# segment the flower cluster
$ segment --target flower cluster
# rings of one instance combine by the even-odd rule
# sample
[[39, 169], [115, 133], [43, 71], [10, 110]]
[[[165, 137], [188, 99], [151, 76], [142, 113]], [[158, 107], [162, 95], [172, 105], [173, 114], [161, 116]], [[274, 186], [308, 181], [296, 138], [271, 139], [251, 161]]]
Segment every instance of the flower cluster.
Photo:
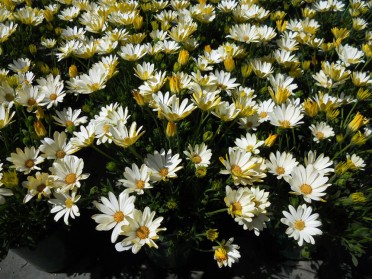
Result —
[[[230, 266], [241, 257], [234, 233], [238, 227], [259, 237], [264, 229], [280, 231], [297, 241], [298, 245], [314, 244], [317, 236], [349, 239], [343, 244], [355, 259], [363, 254], [363, 242], [354, 244], [360, 236], [343, 227], [339, 230], [340, 237], [327, 235], [326, 231], [338, 226], [334, 216], [343, 216], [352, 222], [356, 216], [367, 216], [371, 211], [368, 180], [357, 174], [365, 170], [371, 149], [371, 129], [368, 125], [372, 83], [371, 74], [367, 67], [372, 58], [372, 32], [368, 30], [371, 2], [359, 0], [342, 1], [298, 0], [290, 1], [223, 0], [117, 1], [61, 0], [49, 3], [19, 0], [0, 3], [0, 148], [0, 211], [7, 206], [8, 198], [31, 204], [43, 202], [56, 222], [62, 218], [67, 225], [72, 225], [85, 209], [91, 210], [98, 231], [111, 231], [111, 241], [118, 251], [131, 250], [135, 254], [144, 246], [155, 249], [163, 239], [174, 243], [184, 240], [195, 248], [212, 250], [219, 267]], [[368, 217], [355, 222], [362, 229], [369, 228]], [[232, 223], [230, 227], [219, 227], [220, 221]], [[219, 246], [210, 246], [210, 240]]]

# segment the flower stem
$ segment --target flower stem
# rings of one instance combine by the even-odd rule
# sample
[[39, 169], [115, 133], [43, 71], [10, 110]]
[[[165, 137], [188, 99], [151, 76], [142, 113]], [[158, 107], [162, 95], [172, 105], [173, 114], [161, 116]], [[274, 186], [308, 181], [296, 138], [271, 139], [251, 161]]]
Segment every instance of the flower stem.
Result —
[[219, 209], [211, 212], [207, 212], [206, 215], [210, 216], [216, 214], [216, 213], [225, 212], [227, 211], [227, 208], [222, 208], [224, 209]]
[[337, 153], [336, 154], [332, 159], [333, 162], [334, 160], [335, 159], [342, 153], [348, 149], [352, 144], [350, 143]]
[[96, 146], [93, 144], [89, 146], [91, 147], [96, 151], [99, 153], [112, 161], [116, 162], [117, 163], [119, 162], [111, 156], [109, 155], [105, 152], [101, 150]]

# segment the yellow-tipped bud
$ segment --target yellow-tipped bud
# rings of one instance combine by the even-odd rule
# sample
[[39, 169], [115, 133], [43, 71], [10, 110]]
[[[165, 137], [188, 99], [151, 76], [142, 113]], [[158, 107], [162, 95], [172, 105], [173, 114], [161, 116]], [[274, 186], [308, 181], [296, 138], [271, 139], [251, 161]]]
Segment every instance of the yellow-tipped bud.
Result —
[[34, 128], [35, 132], [39, 138], [41, 138], [45, 137], [47, 133], [45, 128], [43, 124], [40, 120], [36, 120], [34, 123]]
[[235, 68], [235, 62], [232, 56], [228, 56], [224, 61], [224, 65], [227, 72], [232, 72]]
[[362, 46], [362, 50], [365, 54], [367, 58], [372, 57], [372, 44], [370, 43], [366, 43], [368, 44], [363, 44]]
[[71, 65], [69, 68], [69, 74], [70, 78], [74, 78], [78, 75], [78, 71], [76, 66], [75, 65]]
[[304, 70], [308, 70], [310, 67], [311, 61], [307, 60], [305, 61], [303, 61], [302, 64], [302, 69]]
[[218, 238], [219, 234], [218, 230], [216, 229], [211, 229], [207, 230], [205, 234], [207, 239], [211, 241], [215, 241]]
[[266, 147], [270, 147], [273, 146], [278, 136], [278, 134], [270, 134], [268, 138], [265, 140], [264, 144]]
[[173, 75], [173, 76], [169, 78], [169, 84], [171, 93], [177, 94], [180, 93], [181, 89], [181, 87], [180, 78], [177, 76]]
[[5, 172], [4, 171], [3, 176], [1, 181], [4, 185], [6, 188], [10, 188], [10, 189], [18, 186], [19, 182], [19, 180], [17, 174], [15, 170], [11, 170], [7, 172]]
[[309, 99], [308, 99], [304, 101], [304, 110], [305, 114], [309, 116], [310, 117], [315, 117], [318, 113], [318, 106], [316, 102]]
[[244, 78], [246, 78], [250, 76], [253, 70], [251, 66], [247, 64], [243, 64], [245, 65], [242, 65], [241, 69], [241, 73]]
[[132, 89], [132, 93], [133, 97], [138, 105], [140, 106], [144, 106], [145, 105], [145, 101], [143, 96], [141, 95], [139, 91], [134, 89], [133, 91]]
[[206, 176], [207, 172], [207, 168], [204, 166], [200, 166], [196, 168], [195, 175], [198, 178], [202, 178]]
[[345, 173], [350, 169], [350, 165], [346, 162], [340, 162], [336, 165], [335, 170], [335, 174], [339, 176], [343, 175]]
[[53, 67], [51, 70], [51, 74], [54, 76], [56, 76], [60, 75], [60, 72], [58, 68], [57, 67]]
[[332, 108], [328, 109], [326, 112], [326, 116], [328, 120], [329, 119], [331, 121], [335, 120], [338, 116], [340, 113], [341, 112], [337, 109], [330, 109]]
[[169, 121], [166, 128], [166, 136], [170, 138], [170, 137], [174, 137], [176, 135], [177, 129], [176, 123], [175, 123], [171, 121]]
[[32, 55], [36, 54], [37, 53], [37, 49], [36, 45], [32, 44], [29, 45], [29, 50]]
[[56, 35], [59, 36], [62, 34], [62, 28], [58, 27], [54, 29]]
[[366, 143], [367, 139], [367, 137], [359, 131], [357, 133], [352, 136], [351, 141], [354, 145], [364, 145]]
[[52, 11], [50, 10], [44, 10], [44, 17], [47, 22], [52, 22], [54, 19], [54, 15]]
[[183, 66], [187, 64], [189, 59], [189, 53], [188, 51], [183, 49], [183, 50], [180, 51], [178, 57], [178, 63]]
[[277, 30], [282, 33], [283, 32], [286, 30], [287, 25], [287, 21], [281, 20], [277, 20], [276, 23]]
[[44, 111], [42, 107], [37, 107], [36, 115], [37, 119], [44, 119], [45, 116]]
[[210, 45], [206, 45], [204, 48], [204, 51], [209, 52], [213, 51], [212, 50], [211, 46]]
[[338, 134], [337, 133], [336, 138], [337, 143], [343, 143], [344, 141], [344, 135], [342, 134]]
[[143, 24], [143, 17], [141, 16], [135, 16], [134, 20], [133, 21], [133, 26], [135, 30], [138, 30], [142, 28]]
[[358, 131], [361, 127], [369, 122], [368, 119], [358, 112], [357, 113], [354, 117], [352, 121], [348, 124], [348, 129], [354, 132]]
[[361, 101], [363, 101], [371, 98], [371, 94], [368, 89], [364, 89], [360, 88], [357, 93], [357, 99]]
[[291, 94], [291, 93], [288, 89], [278, 88], [277, 92], [274, 92], [272, 88], [270, 87], [268, 87], [268, 90], [272, 98], [275, 103], [280, 105], [281, 104], [285, 103], [288, 98]]

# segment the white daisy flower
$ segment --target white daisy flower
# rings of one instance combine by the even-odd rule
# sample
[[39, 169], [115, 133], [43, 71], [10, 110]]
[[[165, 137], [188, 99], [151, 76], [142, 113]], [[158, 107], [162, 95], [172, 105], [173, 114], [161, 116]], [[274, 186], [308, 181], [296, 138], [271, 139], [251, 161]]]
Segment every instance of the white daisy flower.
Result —
[[248, 133], [246, 135], [236, 139], [234, 143], [235, 143], [236, 147], [235, 149], [238, 149], [255, 154], [259, 154], [261, 150], [257, 149], [264, 144], [264, 141], [261, 141], [257, 140], [256, 134], [252, 134]]
[[239, 251], [237, 250], [241, 247], [237, 246], [239, 245], [233, 244], [234, 238], [230, 238], [228, 241], [222, 240], [219, 246], [213, 246], [212, 248], [214, 251], [214, 258], [217, 262], [217, 263], [220, 268], [223, 266], [227, 266], [231, 267], [232, 264], [239, 261], [239, 259], [241, 256]]
[[200, 166], [207, 167], [209, 166], [212, 155], [211, 149], [208, 149], [208, 146], [203, 143], [199, 144], [201, 145], [197, 144], [194, 147], [189, 144], [188, 147], [188, 151], [185, 150], [183, 153], [187, 156], [187, 160], [190, 160], [195, 166], [197, 168]]
[[33, 176], [29, 176], [27, 177], [27, 181], [22, 182], [23, 186], [28, 189], [28, 192], [24, 198], [23, 203], [27, 203], [29, 201], [35, 196], [37, 196], [37, 199], [41, 199], [43, 196], [49, 198], [51, 194], [51, 188], [52, 188], [54, 184], [52, 179], [48, 173], [42, 173], [38, 172]]
[[281, 211], [285, 217], [281, 219], [282, 223], [288, 226], [286, 233], [290, 238], [294, 238], [294, 240], [298, 241], [298, 245], [302, 246], [304, 241], [308, 243], [315, 244], [313, 236], [322, 234], [322, 231], [318, 227], [322, 225], [318, 219], [320, 214], [312, 214], [312, 207], [304, 204], [295, 209], [292, 205], [289, 205], [289, 212], [285, 211]]
[[156, 150], [152, 156], [152, 154], [148, 154], [144, 161], [147, 166], [150, 170], [150, 176], [152, 181], [162, 181], [160, 180], [166, 181], [170, 178], [177, 178], [177, 171], [183, 168], [182, 166], [177, 166], [183, 161], [179, 158], [179, 154], [172, 156], [172, 151], [170, 148], [167, 152], [163, 149], [161, 149], [160, 153]]
[[39, 147], [40, 151], [43, 152], [42, 157], [53, 160], [60, 159], [64, 158], [66, 155], [70, 155], [74, 153], [75, 150], [71, 144], [67, 142], [67, 136], [65, 132], [61, 132], [55, 131], [53, 135], [53, 139], [45, 137], [41, 142], [42, 143]]
[[332, 184], [327, 184], [329, 179], [322, 174], [318, 171], [311, 165], [305, 166], [299, 165], [292, 170], [291, 176], [288, 181], [294, 194], [299, 195], [303, 195], [305, 201], [311, 204], [311, 200], [315, 200], [317, 201], [322, 200], [321, 197], [327, 194], [324, 191]]
[[132, 164], [132, 168], [126, 167], [124, 172], [123, 174], [125, 178], [126, 179], [120, 179], [117, 181], [125, 187], [127, 187], [126, 191], [130, 193], [134, 192], [138, 195], [140, 195], [144, 194], [144, 189], [148, 189], [153, 188], [151, 184], [149, 183], [150, 179], [150, 171], [148, 167], [144, 164], [141, 165], [140, 169], [136, 164]]
[[96, 130], [95, 125], [91, 122], [86, 126], [81, 125], [80, 127], [80, 131], [74, 132], [73, 131], [74, 136], [70, 140], [71, 145], [75, 148], [76, 152], [77, 151], [82, 148], [89, 146], [94, 143], [94, 141], [96, 134]]
[[67, 128], [65, 130], [66, 132], [69, 128], [73, 128], [78, 126], [87, 122], [87, 117], [85, 116], [79, 117], [81, 112], [81, 109], [74, 110], [73, 111], [71, 107], [66, 108], [68, 109], [65, 108], [61, 111], [56, 111], [57, 116], [53, 116], [53, 117], [56, 122], [56, 124]]
[[351, 165], [353, 169], [358, 170], [364, 170], [364, 168], [366, 165], [363, 159], [355, 154], [352, 154], [351, 157], [348, 153], [346, 156], [346, 157], [348, 164], [350, 164]]
[[302, 110], [298, 107], [291, 104], [283, 104], [280, 106], [278, 105], [274, 107], [273, 111], [269, 113], [269, 118], [272, 125], [287, 129], [288, 128], [292, 128], [299, 125], [303, 123], [304, 122], [300, 121], [303, 117]]
[[364, 57], [364, 53], [356, 48], [351, 46], [347, 44], [346, 45], [342, 45], [340, 44], [336, 49], [336, 51], [338, 55], [340, 60], [347, 66], [349, 66], [351, 64], [357, 64], [363, 62], [365, 61], [362, 58]]
[[262, 213], [266, 214], [267, 212], [266, 208], [270, 206], [272, 204], [268, 201], [269, 193], [264, 190], [260, 190], [260, 188], [258, 187], [252, 187], [249, 189], [252, 195], [253, 201], [255, 205], [255, 209], [254, 212], [255, 216], [257, 216], [261, 213]]
[[30, 147], [25, 147], [24, 151], [19, 148], [16, 148], [16, 153], [11, 153], [11, 156], [6, 159], [14, 165], [12, 167], [16, 168], [17, 171], [22, 172], [25, 174], [29, 174], [32, 170], [39, 170], [41, 169], [37, 165], [43, 162], [44, 160], [45, 159], [40, 156], [39, 157], [40, 150], [34, 147], [28, 148]]
[[236, 107], [235, 103], [230, 103], [226, 101], [222, 101], [217, 105], [211, 113], [222, 120], [222, 121], [227, 122], [234, 120], [238, 115], [240, 111], [241, 110]]
[[318, 143], [323, 140], [326, 139], [330, 140], [329, 138], [334, 136], [335, 134], [332, 127], [327, 124], [326, 122], [317, 122], [316, 124], [312, 124], [309, 128], [311, 131], [313, 136], [314, 136], [313, 140]]
[[255, 208], [255, 204], [253, 200], [254, 196], [253, 196], [251, 191], [246, 187], [241, 187], [236, 190], [232, 190], [231, 186], [226, 186], [226, 195], [224, 199], [226, 205], [229, 213], [239, 225], [243, 225], [244, 229], [246, 229], [246, 224], [251, 222], [254, 215]]
[[14, 110], [12, 113], [10, 110], [11, 106], [7, 106], [4, 104], [3, 103], [0, 107], [0, 129], [4, 128], [5, 127], [10, 124], [12, 119], [15, 114]]
[[305, 167], [306, 166], [311, 165], [317, 170], [324, 175], [328, 175], [329, 173], [334, 172], [334, 168], [330, 167], [329, 169], [328, 167], [333, 165], [333, 161], [328, 157], [325, 157], [323, 153], [321, 154], [317, 157], [316, 155], [316, 151], [309, 151], [307, 157], [304, 158]]
[[84, 174], [82, 173], [84, 165], [84, 160], [73, 155], [68, 155], [70, 156], [65, 156], [62, 160], [58, 160], [54, 162], [52, 167], [49, 168], [49, 170], [53, 175], [55, 182], [56, 187], [58, 187], [57, 192], [65, 192], [73, 189], [80, 188], [81, 185], [80, 180], [84, 180], [88, 178], [90, 174]]
[[59, 80], [61, 79], [60, 74], [55, 77], [51, 74], [50, 74], [45, 78], [41, 78], [36, 80], [38, 84], [39, 90], [40, 92], [44, 94], [44, 98], [43, 103], [44, 101], [47, 105], [47, 109], [51, 108], [52, 106], [56, 106], [59, 104], [57, 103], [62, 103], [64, 98], [66, 94], [63, 90], [64, 86], [63, 81]]
[[70, 218], [75, 219], [76, 216], [80, 216], [79, 208], [76, 204], [80, 198], [81, 197], [80, 195], [76, 195], [76, 192], [72, 192], [71, 195], [67, 193], [54, 193], [55, 199], [50, 199], [48, 202], [54, 205], [53, 206], [50, 212], [52, 213], [56, 213], [54, 220], [57, 222], [60, 218], [64, 217], [64, 221], [66, 225], [69, 225], [68, 219]]
[[155, 216], [155, 212], [152, 212], [149, 207], [146, 207], [142, 213], [140, 210], [134, 209], [133, 218], [128, 218], [129, 225], [123, 226], [121, 234], [127, 237], [120, 242], [115, 245], [116, 250], [120, 252], [121, 251], [132, 249], [132, 252], [135, 254], [141, 249], [143, 245], [147, 244], [151, 248], [153, 247], [158, 248], [157, 244], [153, 241], [159, 239], [158, 232], [167, 230], [164, 228], [159, 228], [164, 217], [159, 217], [153, 220]]
[[276, 151], [276, 154], [272, 153], [270, 153], [269, 158], [271, 158], [266, 160], [266, 165], [268, 169], [269, 172], [277, 176], [277, 179], [285, 178], [283, 179], [289, 178], [292, 171], [298, 164], [298, 163], [291, 153], [287, 153], [285, 152], [281, 153], [278, 151]]
[[99, 224], [96, 226], [96, 230], [101, 231], [108, 231], [113, 229], [111, 236], [111, 242], [114, 243], [117, 239], [121, 232], [122, 225], [128, 225], [128, 218], [132, 218], [133, 215], [135, 196], [129, 196], [129, 194], [125, 192], [120, 193], [118, 200], [112, 192], [108, 192], [108, 199], [105, 197], [101, 197], [101, 203], [94, 201], [93, 203], [99, 211], [100, 211], [104, 214], [96, 214], [92, 216], [92, 220], [93, 219]]
[[235, 186], [240, 184], [245, 185], [253, 185], [254, 182], [261, 182], [262, 178], [266, 177], [265, 170], [266, 172], [266, 166], [263, 158], [259, 157], [253, 157], [252, 153], [247, 152], [239, 150], [235, 150], [229, 147], [228, 154], [225, 161], [221, 156], [220, 159], [221, 163], [225, 166], [226, 169], [219, 172], [222, 174], [228, 174], [232, 176]]
[[244, 130], [251, 130], [256, 131], [258, 126], [261, 124], [259, 115], [256, 113], [251, 116], [239, 118], [238, 120], [239, 128], [243, 129]]

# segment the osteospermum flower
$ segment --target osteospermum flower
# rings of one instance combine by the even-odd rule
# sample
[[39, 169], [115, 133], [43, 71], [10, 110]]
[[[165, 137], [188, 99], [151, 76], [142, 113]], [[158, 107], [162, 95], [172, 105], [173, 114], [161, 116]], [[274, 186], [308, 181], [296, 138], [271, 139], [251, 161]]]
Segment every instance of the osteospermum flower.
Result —
[[5, 104], [2, 104], [0, 107], [0, 129], [4, 128], [5, 127], [11, 123], [11, 119], [12, 119], [15, 113], [10, 111], [10, 106], [5, 106]]
[[239, 261], [239, 259], [241, 256], [239, 251], [237, 250], [241, 247], [237, 246], [239, 245], [233, 244], [234, 238], [230, 238], [228, 241], [222, 240], [219, 246], [213, 246], [212, 248], [214, 251], [214, 258], [217, 262], [217, 263], [220, 268], [223, 266], [227, 266], [231, 267], [232, 264]]
[[163, 149], [161, 149], [160, 153], [156, 150], [152, 156], [152, 154], [148, 154], [144, 161], [150, 170], [150, 176], [152, 181], [162, 181], [160, 180], [166, 181], [170, 178], [177, 178], [176, 172], [182, 168], [182, 166], [177, 166], [183, 161], [179, 158], [179, 154], [173, 155], [172, 157], [172, 151], [170, 148], [167, 152]]
[[268, 169], [269, 172], [277, 176], [277, 179], [285, 178], [283, 179], [289, 178], [292, 171], [298, 164], [298, 163], [291, 153], [284, 152], [282, 153], [276, 150], [276, 154], [272, 153], [270, 153], [269, 158], [271, 158], [266, 160], [266, 165]]
[[320, 218], [318, 213], [312, 214], [312, 207], [305, 204], [298, 206], [296, 210], [292, 205], [289, 205], [289, 212], [283, 210], [282, 212], [285, 217], [281, 219], [282, 223], [288, 226], [286, 233], [290, 238], [294, 238], [298, 243], [299, 246], [302, 246], [304, 241], [308, 243], [315, 244], [313, 236], [322, 234], [322, 231], [317, 227], [321, 226], [321, 222], [316, 219]]
[[311, 165], [305, 166], [300, 165], [294, 168], [288, 181], [294, 194], [303, 196], [306, 202], [311, 203], [311, 200], [315, 200], [317, 201], [322, 200], [321, 197], [327, 194], [324, 191], [332, 184], [327, 184], [328, 178], [318, 171]]
[[128, 131], [127, 127], [124, 124], [120, 122], [116, 127], [110, 127], [110, 131], [112, 135], [112, 139], [115, 144], [124, 148], [130, 147], [132, 145], [145, 133], [145, 131], [141, 131], [143, 127], [144, 126], [142, 126], [137, 129], [137, 123], [133, 122], [130, 127]]
[[75, 110], [74, 110], [70, 107], [66, 108], [68, 109], [65, 108], [61, 111], [56, 111], [57, 116], [53, 116], [53, 117], [57, 124], [61, 126], [66, 127], [65, 132], [69, 129], [71, 129], [87, 122], [87, 117], [85, 116], [80, 117], [81, 109]]
[[246, 230], [246, 224], [252, 221], [252, 217], [254, 217], [255, 205], [253, 200], [254, 196], [253, 196], [251, 191], [246, 187], [242, 187], [237, 190], [232, 190], [231, 186], [226, 186], [226, 195], [224, 199], [226, 205], [229, 213], [239, 225], [243, 225]]
[[149, 182], [150, 180], [150, 171], [148, 167], [144, 164], [141, 165], [140, 169], [136, 164], [132, 164], [132, 168], [126, 167], [124, 172], [123, 174], [125, 178], [126, 179], [120, 179], [117, 181], [125, 187], [127, 187], [127, 190], [129, 193], [134, 192], [139, 195], [145, 194], [144, 193], [144, 189], [148, 189], [153, 188]]
[[277, 126], [283, 128], [292, 128], [298, 125], [304, 123], [300, 121], [303, 117], [303, 115], [301, 109], [291, 104], [283, 104], [280, 106], [275, 106], [272, 112], [269, 113], [269, 117], [271, 125]]
[[42, 143], [39, 148], [40, 150], [43, 154], [42, 155], [44, 158], [56, 160], [57, 159], [61, 159], [65, 157], [66, 155], [70, 155], [74, 153], [74, 149], [72, 145], [71, 144], [67, 142], [67, 136], [65, 132], [58, 133], [60, 132], [55, 131], [53, 135], [53, 139], [45, 137], [41, 142]]
[[366, 165], [363, 159], [355, 154], [352, 154], [351, 157], [348, 153], [346, 156], [347, 162], [351, 167], [352, 169], [356, 170], [361, 169], [359, 170], [364, 170], [364, 168]]
[[127, 237], [120, 242], [115, 245], [116, 251], [123, 251], [131, 249], [134, 254], [135, 254], [141, 249], [143, 245], [147, 244], [151, 248], [153, 247], [158, 248], [157, 244], [153, 241], [159, 239], [158, 232], [167, 230], [164, 228], [159, 228], [164, 217], [159, 217], [154, 220], [155, 215], [155, 211], [152, 212], [149, 207], [145, 207], [143, 212], [134, 208], [133, 218], [128, 218], [129, 225], [123, 226], [121, 234]]
[[325, 139], [331, 140], [329, 138], [334, 136], [335, 134], [332, 127], [326, 124], [328, 123], [325, 122], [319, 122], [315, 124], [312, 124], [309, 128], [311, 131], [313, 136], [314, 136], [313, 140], [318, 143], [319, 142]]
[[266, 170], [266, 166], [263, 158], [257, 157], [253, 157], [252, 153], [244, 152], [246, 151], [236, 150], [229, 148], [228, 154], [225, 161], [221, 156], [220, 160], [227, 170], [220, 170], [220, 174], [230, 174], [233, 179], [235, 186], [240, 184], [245, 185], [253, 185], [254, 182], [261, 182], [262, 178], [266, 177], [265, 170]]
[[264, 141], [261, 141], [257, 140], [256, 134], [253, 134], [247, 133], [246, 136], [240, 137], [242, 138], [237, 138], [234, 143], [235, 143], [237, 149], [244, 150], [244, 151], [253, 153], [254, 154], [259, 154], [261, 150], [257, 149], [264, 144]]
[[93, 202], [97, 209], [104, 214], [96, 214], [92, 216], [92, 220], [93, 219], [99, 224], [96, 226], [96, 230], [101, 231], [108, 231], [113, 229], [111, 236], [111, 242], [114, 243], [117, 239], [121, 231], [122, 225], [128, 225], [128, 218], [133, 216], [135, 196], [129, 196], [129, 194], [125, 192], [120, 193], [118, 199], [112, 192], [108, 192], [108, 199], [105, 197], [101, 197], [101, 203], [95, 201]]
[[57, 192], [65, 192], [72, 189], [80, 188], [81, 185], [80, 180], [84, 180], [88, 178], [90, 174], [84, 174], [82, 173], [84, 165], [83, 159], [77, 157], [72, 155], [68, 155], [70, 156], [65, 156], [62, 160], [58, 160], [54, 162], [52, 167], [48, 168], [53, 175], [54, 180], [57, 188]]
[[25, 147], [24, 152], [21, 148], [16, 148], [16, 153], [11, 153], [11, 156], [6, 159], [12, 163], [14, 163], [12, 167], [16, 168], [17, 171], [22, 172], [25, 174], [29, 174], [32, 170], [39, 170], [41, 169], [37, 165], [43, 162], [44, 160], [45, 159], [40, 156], [39, 157], [40, 150], [34, 147], [28, 148], [30, 147]]
[[23, 202], [26, 203], [31, 200], [34, 196], [37, 196], [37, 199], [41, 199], [43, 196], [49, 198], [51, 194], [51, 189], [54, 185], [52, 180], [49, 174], [47, 173], [42, 173], [38, 172], [33, 176], [29, 176], [27, 177], [27, 181], [22, 182], [23, 186], [28, 189], [28, 192], [24, 198]]
[[318, 156], [317, 157], [316, 151], [309, 151], [307, 157], [304, 158], [304, 160], [305, 166], [310, 165], [311, 165], [317, 170], [324, 175], [328, 175], [329, 173], [334, 172], [334, 168], [329, 167], [333, 165], [333, 161], [328, 157], [325, 157], [323, 153]]
[[63, 217], [66, 225], [69, 225], [69, 218], [75, 219], [76, 216], [80, 216], [79, 208], [76, 204], [79, 200], [81, 197], [80, 195], [76, 195], [76, 192], [72, 192], [71, 195], [68, 193], [54, 193], [55, 199], [50, 199], [48, 202], [52, 204], [53, 206], [50, 212], [52, 213], [56, 213], [54, 220], [57, 222], [59, 219]]
[[199, 144], [201, 145], [197, 144], [194, 147], [189, 144], [188, 146], [188, 150], [183, 152], [187, 157], [187, 159], [191, 161], [195, 166], [196, 168], [200, 166], [207, 167], [209, 166], [212, 155], [211, 149], [208, 149], [208, 146], [204, 143]]

